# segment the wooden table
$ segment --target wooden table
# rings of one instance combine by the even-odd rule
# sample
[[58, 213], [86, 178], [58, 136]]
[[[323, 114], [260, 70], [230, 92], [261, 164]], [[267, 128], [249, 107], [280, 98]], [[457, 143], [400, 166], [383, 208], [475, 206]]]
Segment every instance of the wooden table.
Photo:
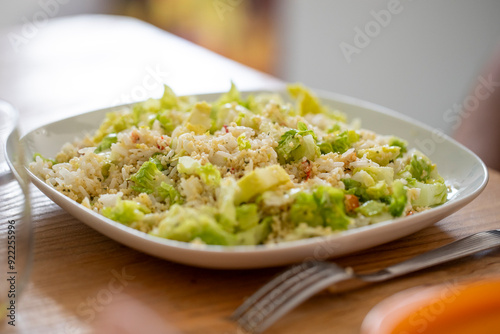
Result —
[[[37, 190], [33, 190], [33, 211], [35, 236], [34, 265], [31, 280], [19, 303], [18, 333], [86, 333], [94, 331], [101, 333], [241, 333], [227, 318], [241, 302], [283, 268], [255, 270], [220, 271], [190, 267], [154, 258], [121, 245], [96, 232], [69, 215]], [[190, 66], [184, 62], [173, 64], [168, 58], [170, 52], [189, 55], [180, 59], [199, 57], [211, 71], [186, 74], [203, 77], [190, 88], [178, 74], [171, 85], [184, 94], [225, 89], [230, 77], [247, 89], [277, 86], [278, 81], [213, 54], [135, 20], [93, 16], [57, 20], [28, 45], [22, 57], [0, 49], [0, 69], [14, 75], [15, 88], [5, 77], [0, 78], [0, 94], [20, 107], [27, 128], [92, 107], [104, 106], [107, 101], [105, 90], [114, 88], [108, 86], [119, 66], [110, 70], [112, 58], [123, 52], [132, 51], [137, 58], [131, 57], [131, 64], [148, 64], [150, 55], [134, 51], [134, 41], [148, 39], [152, 50], [165, 53], [166, 60], [159, 60], [167, 68], [188, 70]], [[457, 281], [500, 275], [500, 250], [495, 250], [353, 292], [335, 296], [326, 293], [315, 296], [285, 317], [270, 329], [268, 333], [358, 333], [363, 318], [372, 307], [385, 298], [410, 287], [445, 283], [452, 284]], [[468, 206], [433, 226], [405, 238], [359, 253], [336, 260], [340, 265], [351, 266], [358, 271], [369, 271], [378, 269], [476, 232], [500, 227], [500, 173], [490, 170], [490, 181], [484, 192]], [[71, 57], [58, 57], [60, 50], [50, 49], [74, 31], [80, 40], [68, 43], [87, 45], [85, 57], [80, 57], [76, 65]], [[93, 64], [103, 71], [105, 84], [95, 76], [84, 82], [67, 75], [67, 71], [72, 70], [82, 76]], [[68, 80], [64, 93], [77, 90], [68, 96], [58, 94], [53, 81]], [[134, 87], [137, 76], [114, 79], [122, 86]], [[30, 47], [39, 51], [45, 58], [29, 58]], [[102, 50], [113, 53], [103, 60], [98, 57]], [[45, 84], [32, 91], [32, 86], [45, 80]], [[212, 73], [220, 73], [222, 77], [212, 78]], [[131, 72], [135, 67], [123, 67]], [[106, 44], [114, 43], [112, 50]], [[156, 59], [163, 59], [156, 52]], [[115, 39], [110, 39], [111, 30]]]

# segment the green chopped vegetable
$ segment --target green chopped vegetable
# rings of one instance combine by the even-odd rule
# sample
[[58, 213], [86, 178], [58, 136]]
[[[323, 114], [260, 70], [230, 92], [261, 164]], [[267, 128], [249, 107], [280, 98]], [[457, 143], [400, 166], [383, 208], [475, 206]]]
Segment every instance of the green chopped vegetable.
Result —
[[108, 218], [123, 224], [125, 225], [129, 225], [134, 222], [138, 222], [142, 220], [145, 214], [151, 212], [147, 208], [140, 204], [134, 201], [130, 200], [122, 200], [119, 198], [116, 203], [115, 207], [104, 207], [101, 214]]
[[408, 145], [407, 141], [404, 140], [400, 138], [394, 136], [390, 138], [388, 143], [390, 147], [391, 146], [396, 146], [400, 147], [400, 154], [398, 157], [398, 158], [402, 156], [403, 154], [407, 152], [407, 145]]
[[379, 199], [381, 198], [389, 195], [389, 189], [387, 183], [384, 181], [378, 181], [374, 186], [368, 187], [367, 186], [366, 193], [370, 199]]
[[409, 170], [413, 178], [419, 181], [425, 181], [429, 179], [434, 168], [434, 166], [430, 160], [423, 154], [416, 153], [412, 155]]
[[39, 157], [45, 162], [49, 162], [53, 165], [57, 164], [58, 163], [54, 160], [43, 157], [40, 153], [35, 153], [33, 156], [33, 161], [36, 161], [36, 158]]
[[343, 122], [347, 121], [343, 113], [330, 111], [329, 109], [321, 105], [319, 100], [310, 90], [299, 84], [292, 84], [287, 86], [287, 90], [291, 97], [295, 99], [298, 111], [300, 115], [305, 115], [310, 113], [314, 114], [323, 113], [331, 118]]
[[103, 138], [112, 133], [118, 133], [136, 124], [133, 113], [109, 112], [101, 125], [92, 139], [94, 143], [100, 143], [103, 139]]
[[313, 161], [320, 155], [320, 149], [316, 144], [316, 136], [312, 130], [308, 130], [306, 125], [300, 121], [298, 124], [298, 130], [293, 129], [289, 130], [282, 135], [277, 147], [275, 150], [277, 153], [281, 164], [302, 160], [304, 157]]
[[366, 202], [355, 210], [358, 212], [367, 217], [371, 217], [379, 215], [384, 212], [388, 210], [388, 206], [384, 203], [378, 201], [372, 200]]
[[243, 231], [236, 234], [237, 244], [242, 245], [256, 245], [264, 242], [268, 235], [270, 234], [271, 230], [272, 217], [267, 217], [261, 222], [254, 226], [253, 226], [248, 229]]
[[345, 178], [341, 180], [345, 184], [346, 193], [349, 194], [357, 196], [362, 202], [364, 202], [370, 199], [370, 198], [367, 193], [366, 189], [361, 182], [356, 181], [351, 178]]
[[213, 165], [209, 163], [205, 163], [207, 164], [200, 166], [196, 173], [196, 174], [200, 176], [201, 179], [205, 184], [210, 185], [217, 185], [219, 184], [221, 179], [221, 175], [218, 169]]
[[175, 127], [170, 115], [171, 114], [170, 110], [166, 110], [157, 114], [153, 120], [156, 119], [159, 121], [162, 127], [165, 131], [167, 135], [171, 135]]
[[111, 164], [109, 163], [104, 164], [101, 168], [101, 173], [104, 178], [105, 179], [109, 177], [109, 171], [111, 167]]
[[196, 133], [197, 134], [202, 134], [206, 132], [210, 129], [212, 125], [212, 121], [210, 117], [211, 107], [208, 103], [204, 102], [199, 103], [195, 104], [187, 120], [186, 125], [187, 129]]
[[384, 167], [369, 166], [361, 168], [357, 168], [353, 171], [355, 176], [359, 171], [364, 171], [370, 175], [373, 179], [375, 182], [382, 181], [386, 182], [388, 184], [386, 185], [391, 185], [393, 181], [394, 177], [394, 169], [390, 167]]
[[447, 186], [442, 182], [438, 181], [431, 183], [423, 183], [416, 180], [411, 180], [408, 185], [411, 187], [420, 189], [420, 193], [417, 199], [413, 199], [411, 202], [414, 207], [428, 207], [445, 203], [447, 199]]
[[361, 157], [365, 156], [369, 159], [377, 163], [382, 166], [384, 166], [395, 160], [400, 154], [400, 147], [396, 146], [381, 146], [377, 147], [365, 149], [358, 150], [358, 156]]
[[100, 153], [106, 150], [110, 149], [111, 145], [117, 142], [117, 134], [115, 133], [111, 133], [104, 137], [100, 143], [94, 151], [96, 154]]
[[249, 140], [247, 140], [245, 134], [241, 134], [237, 139], [238, 147], [240, 151], [244, 150], [251, 149], [251, 145]]
[[130, 187], [134, 190], [138, 192], [143, 192], [151, 195], [166, 177], [164, 174], [159, 171], [155, 163], [150, 161], [145, 161], [142, 165], [138, 171], [130, 177], [130, 180], [134, 182], [135, 186]]
[[233, 103], [242, 104], [243, 102], [241, 98], [241, 95], [234, 82], [231, 82], [231, 87], [229, 91], [221, 96], [214, 104], [215, 107], [219, 107], [228, 103]]
[[158, 200], [163, 201], [169, 199], [170, 206], [174, 203], [181, 203], [182, 199], [180, 195], [169, 183], [167, 176], [162, 173], [158, 167], [159, 161], [155, 157], [151, 157], [150, 160], [143, 163], [138, 171], [129, 178], [135, 183], [130, 187], [135, 191], [142, 193], [153, 194]]
[[159, 158], [157, 157], [162, 156], [164, 155], [158, 151], [157, 153], [153, 154], [149, 161], [155, 164], [159, 171], [163, 171], [165, 167], [162, 164]]
[[169, 109], [180, 106], [179, 105], [179, 100], [177, 96], [169, 86], [165, 85], [164, 86], [164, 91], [163, 95], [160, 100], [161, 106], [162, 108]]
[[160, 186], [158, 189], [158, 194], [161, 198], [165, 199], [168, 198], [170, 204], [181, 204], [184, 202], [183, 199], [178, 191], [171, 185], [165, 182], [160, 182]]
[[235, 203], [235, 195], [238, 189], [238, 187], [235, 180], [227, 178], [223, 180], [220, 186], [217, 191], [217, 205], [218, 211], [217, 216], [217, 220], [221, 226], [231, 233], [235, 231], [238, 225], [237, 214]]
[[347, 228], [351, 220], [346, 214], [344, 200], [344, 192], [340, 189], [327, 186], [319, 186], [311, 193], [302, 192], [297, 195], [294, 202], [291, 207], [290, 212], [289, 219], [297, 225], [301, 223], [306, 223], [310, 226], [328, 226], [335, 230], [343, 230]]
[[400, 180], [395, 180], [392, 184], [392, 193], [388, 199], [389, 203], [389, 211], [393, 217], [400, 217], [403, 213], [407, 203], [407, 190], [404, 185]]
[[244, 231], [248, 230], [258, 225], [260, 219], [258, 211], [258, 206], [252, 203], [250, 204], [243, 204], [237, 207], [236, 208], [236, 219], [238, 223], [239, 230]]
[[237, 239], [235, 235], [224, 230], [217, 222], [213, 214], [210, 209], [205, 207], [199, 208], [194, 208], [186, 207], [174, 204], [166, 214], [165, 218], [161, 220], [157, 228], [155, 228], [150, 234], [169, 239], [187, 242], [198, 239], [207, 244], [220, 245], [233, 245], [237, 244]]
[[185, 156], [179, 158], [177, 168], [180, 173], [199, 176], [204, 183], [208, 185], [212, 185], [216, 186], [220, 183], [221, 175], [218, 169], [213, 165], [209, 163], [203, 165], [198, 161], [190, 157]]
[[244, 176], [237, 182], [239, 188], [235, 198], [235, 202], [238, 203], [246, 202], [258, 195], [279, 185], [290, 182], [290, 178], [287, 172], [281, 167], [277, 165], [273, 165], [263, 168], [257, 168]]
[[327, 186], [319, 186], [313, 193], [320, 210], [321, 215], [324, 221], [325, 226], [330, 226], [334, 230], [342, 230], [346, 229], [351, 221], [351, 219], [346, 215], [344, 199], [344, 192], [340, 189]]
[[36, 162], [30, 166], [32, 172], [67, 196], [113, 220], [140, 231], [164, 238], [198, 244], [231, 246], [281, 242], [328, 235], [340, 231], [401, 217], [407, 212], [419, 212], [447, 201], [448, 189], [431, 160], [419, 151], [410, 150], [406, 141], [395, 136], [377, 135], [361, 128], [359, 119], [346, 123], [345, 115], [334, 110], [327, 100], [323, 101], [305, 87], [297, 84], [288, 86], [289, 99], [277, 93], [258, 93], [245, 98], [232, 82], [231, 89], [217, 99], [197, 102], [196, 97], [178, 96], [166, 85], [161, 98], [151, 99], [107, 113], [104, 120], [93, 136], [63, 147], [56, 157], [61, 164], [52, 168], [57, 162], [35, 153]]
[[319, 207], [313, 194], [305, 192], [301, 192], [297, 194], [297, 195], [293, 204], [290, 209], [289, 219], [297, 225], [301, 223], [306, 223], [311, 226], [324, 226], [324, 221], [322, 216], [321, 216]]
[[352, 147], [352, 145], [360, 139], [359, 135], [356, 131], [352, 130], [348, 130], [335, 135], [335, 136], [331, 137], [324, 141], [319, 144], [322, 154], [327, 154], [331, 152], [341, 153], [345, 153], [348, 149]]

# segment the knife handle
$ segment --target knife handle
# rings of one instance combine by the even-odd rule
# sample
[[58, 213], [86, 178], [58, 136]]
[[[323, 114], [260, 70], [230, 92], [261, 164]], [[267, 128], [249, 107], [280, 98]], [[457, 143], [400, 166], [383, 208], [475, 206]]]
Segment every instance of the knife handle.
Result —
[[491, 231], [480, 232], [422, 254], [405, 261], [393, 265], [373, 274], [361, 275], [359, 277], [368, 282], [376, 282], [400, 276], [436, 265], [467, 256], [485, 250], [500, 246], [500, 230], [489, 230]]

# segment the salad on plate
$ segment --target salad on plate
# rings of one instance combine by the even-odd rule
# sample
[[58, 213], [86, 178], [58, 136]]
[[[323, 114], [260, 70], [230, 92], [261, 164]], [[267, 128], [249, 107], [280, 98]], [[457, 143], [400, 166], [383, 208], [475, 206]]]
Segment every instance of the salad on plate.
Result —
[[243, 98], [233, 83], [231, 89], [214, 101], [197, 101], [195, 97], [178, 96], [166, 85], [162, 98], [149, 100], [108, 113], [96, 132], [71, 143], [65, 143], [55, 158], [35, 154], [30, 170], [55, 189], [84, 206], [110, 219], [148, 234], [179, 241], [226, 246], [268, 244], [321, 236], [418, 213], [447, 201], [448, 189], [436, 166], [422, 153], [409, 147], [404, 139], [363, 129], [357, 119], [348, 121], [346, 115], [323, 104], [310, 90], [298, 84], [287, 86], [288, 96], [272, 93], [261, 93]]

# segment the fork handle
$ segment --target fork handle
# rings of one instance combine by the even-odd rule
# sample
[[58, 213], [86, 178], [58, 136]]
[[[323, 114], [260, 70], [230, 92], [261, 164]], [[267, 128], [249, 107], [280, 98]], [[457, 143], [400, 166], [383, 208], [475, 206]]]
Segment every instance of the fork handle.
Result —
[[467, 256], [485, 250], [500, 246], [500, 230], [492, 230], [490, 231], [480, 232], [417, 256], [410, 259], [388, 267], [376, 273], [367, 275], [363, 275], [357, 276], [368, 282], [377, 282], [400, 276], [436, 265]]

